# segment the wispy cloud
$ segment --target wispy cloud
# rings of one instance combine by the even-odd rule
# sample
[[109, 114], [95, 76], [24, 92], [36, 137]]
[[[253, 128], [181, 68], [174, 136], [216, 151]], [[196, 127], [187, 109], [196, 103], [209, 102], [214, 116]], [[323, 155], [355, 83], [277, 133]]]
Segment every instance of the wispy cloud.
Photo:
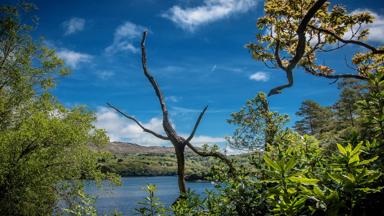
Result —
[[170, 95], [172, 96], [167, 96], [166, 99], [168, 101], [174, 102], [175, 103], [179, 102], [182, 98], [183, 97], [174, 96]]
[[181, 114], [197, 113], [199, 113], [203, 110], [201, 109], [202, 110], [188, 108], [176, 106], [172, 106], [171, 108], [171, 112], [176, 115]]
[[[375, 19], [373, 22], [374, 23], [366, 24], [362, 25], [362, 26], [361, 30], [368, 29], [369, 29], [369, 33], [368, 40], [371, 41], [377, 42], [384, 43], [384, 36], [383, 38], [384, 32], [384, 16], [380, 15], [379, 14], [368, 9], [359, 9], [352, 11], [352, 14], [355, 14], [364, 12], [368, 12], [373, 15]], [[344, 36], [347, 38], [349, 38], [351, 36], [351, 32], [349, 32]], [[357, 27], [354, 29], [357, 30]]]
[[192, 140], [191, 141], [192, 144], [199, 146], [201, 146], [205, 144], [217, 144], [222, 143], [227, 141], [222, 137], [214, 137], [202, 135], [198, 135], [200, 136], [194, 136]]
[[194, 31], [198, 27], [205, 24], [217, 21], [221, 19], [225, 18], [237, 13], [243, 13], [248, 11], [257, 5], [258, 0], [204, 0], [203, 5], [195, 7], [187, 8], [183, 8], [177, 5], [174, 6], [164, 13], [163, 12], [162, 17], [169, 19], [177, 25], [186, 30], [190, 31]]
[[113, 71], [107, 70], [100, 70], [96, 72], [97, 77], [98, 77], [103, 80], [106, 80], [112, 77], [112, 75], [113, 77], [115, 73]]
[[62, 49], [58, 51], [57, 50], [57, 55], [62, 59], [63, 59], [66, 64], [71, 67], [74, 68], [78, 67], [80, 63], [86, 63], [91, 61], [93, 57], [91, 55], [74, 51], [66, 49]]
[[74, 17], [62, 23], [65, 33], [64, 31], [64, 35], [70, 35], [83, 30], [85, 26], [86, 20], [82, 18]]
[[257, 72], [253, 74], [249, 77], [250, 80], [259, 81], [265, 82], [269, 80], [269, 75], [267, 73], [263, 72]]
[[213, 72], [217, 69], [217, 65], [216, 64], [212, 66], [211, 71], [212, 72]]
[[131, 22], [128, 21], [123, 24], [117, 27], [115, 31], [113, 40], [112, 44], [105, 49], [106, 54], [115, 54], [115, 53], [124, 51], [129, 52], [135, 53], [138, 52], [138, 48], [133, 45], [133, 41], [138, 38], [140, 38], [140, 37], [143, 32], [143, 31], [148, 30], [144, 27], [139, 25], [137, 25]]

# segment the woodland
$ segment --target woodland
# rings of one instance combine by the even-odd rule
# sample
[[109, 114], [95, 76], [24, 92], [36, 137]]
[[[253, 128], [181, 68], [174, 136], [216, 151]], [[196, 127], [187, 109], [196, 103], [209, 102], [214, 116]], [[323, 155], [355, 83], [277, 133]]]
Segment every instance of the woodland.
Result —
[[[254, 42], [245, 45], [251, 56], [249, 61], [261, 61], [268, 67], [286, 75], [286, 83], [272, 88], [268, 93], [254, 92], [256, 96], [246, 101], [243, 107], [228, 117], [228, 123], [237, 127], [227, 141], [233, 148], [246, 149], [248, 153], [229, 157], [216, 146], [196, 147], [191, 142], [209, 107], [204, 108], [198, 116], [188, 137], [181, 136], [172, 125], [166, 100], [160, 86], [150, 71], [150, 57], [151, 47], [146, 47], [146, 41], [157, 36], [143, 32], [140, 45], [142, 73], [155, 94], [162, 116], [162, 125], [165, 133], [161, 134], [149, 129], [133, 116], [123, 111], [116, 105], [108, 103], [110, 109], [138, 125], [143, 131], [172, 144], [175, 152], [166, 159], [155, 159], [160, 155], [150, 155], [146, 157], [169, 164], [172, 168], [167, 171], [178, 176], [177, 185], [180, 195], [171, 206], [165, 206], [156, 195], [156, 185], [148, 185], [146, 191], [149, 196], [138, 204], [137, 215], [384, 215], [384, 69], [384, 48], [371, 45], [367, 40], [369, 29], [360, 30], [361, 25], [374, 22], [374, 16], [368, 12], [349, 13], [346, 8], [326, 0], [265, 0], [264, 5], [264, 15], [257, 20], [257, 28], [264, 31], [256, 36]], [[105, 130], [94, 127], [95, 113], [83, 106], [68, 108], [58, 101], [50, 91], [61, 76], [70, 76], [70, 70], [56, 54], [55, 50], [46, 46], [42, 40], [37, 40], [30, 35], [35, 27], [22, 22], [28, 14], [33, 13], [35, 5], [23, 2], [16, 5], [0, 5], [0, 215], [98, 215], [92, 199], [84, 191], [83, 179], [92, 179], [98, 182], [108, 181], [116, 185], [120, 184], [119, 167], [125, 162], [108, 152], [101, 150], [110, 142]], [[332, 106], [323, 106], [312, 100], [304, 100], [296, 114], [299, 118], [292, 127], [288, 127], [289, 116], [270, 110], [268, 98], [294, 87], [295, 73], [307, 73], [320, 79], [328, 79], [340, 88], [338, 99]], [[341, 73], [317, 60], [319, 54], [334, 52], [348, 46], [358, 47], [349, 62], [349, 73]], [[215, 190], [209, 191], [203, 196], [187, 189], [185, 175], [202, 171], [209, 181], [217, 182]], [[151, 167], [157, 163], [146, 160]], [[126, 164], [134, 164], [134, 158]], [[125, 213], [116, 211], [115, 216]]]

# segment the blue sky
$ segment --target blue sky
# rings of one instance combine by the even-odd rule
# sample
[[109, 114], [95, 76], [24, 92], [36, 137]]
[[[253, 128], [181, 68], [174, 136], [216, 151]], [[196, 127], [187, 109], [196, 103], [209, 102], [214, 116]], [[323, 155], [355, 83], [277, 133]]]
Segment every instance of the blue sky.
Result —
[[[253, 0], [177, 0], [171, 1], [149, 0], [116, 0], [112, 1], [98, 0], [74, 0], [60, 1], [34, 0], [39, 9], [35, 14], [40, 18], [39, 25], [33, 36], [44, 36], [48, 45], [57, 49], [58, 53], [72, 69], [72, 74], [60, 80], [59, 86], [52, 92], [68, 107], [84, 104], [96, 112], [98, 119], [97, 126], [107, 130], [112, 140], [129, 141], [144, 145], [162, 145], [167, 144], [143, 133], [131, 122], [122, 118], [104, 106], [106, 102], [110, 102], [138, 119], [146, 126], [161, 132], [161, 115], [158, 102], [151, 87], [142, 72], [138, 47], [142, 30], [149, 30], [147, 41], [148, 62], [150, 70], [159, 83], [166, 98], [173, 122], [179, 134], [189, 134], [198, 114], [205, 105], [210, 105], [193, 141], [198, 144], [206, 142], [223, 142], [223, 137], [232, 134], [233, 128], [226, 123], [230, 113], [238, 111], [245, 102], [261, 91], [267, 91], [275, 86], [286, 82], [284, 73], [278, 70], [270, 70], [261, 63], [253, 60], [244, 45], [255, 40], [257, 18], [263, 15], [263, 1]], [[273, 110], [289, 114], [292, 120], [296, 119], [294, 115], [303, 100], [312, 99], [324, 105], [333, 104], [339, 94], [335, 85], [330, 85], [330, 80], [313, 77], [297, 69], [295, 73], [295, 83], [292, 88], [284, 90], [283, 94], [270, 97], [270, 103]], [[375, 45], [384, 43], [384, 2], [377, 0], [367, 1], [332, 1], [332, 3], [343, 3], [349, 11], [360, 10], [369, 10], [375, 13], [377, 19], [372, 28], [372, 35], [369, 42]], [[336, 69], [344, 70], [344, 56], [350, 56], [353, 47], [323, 57], [324, 64], [334, 65]]]

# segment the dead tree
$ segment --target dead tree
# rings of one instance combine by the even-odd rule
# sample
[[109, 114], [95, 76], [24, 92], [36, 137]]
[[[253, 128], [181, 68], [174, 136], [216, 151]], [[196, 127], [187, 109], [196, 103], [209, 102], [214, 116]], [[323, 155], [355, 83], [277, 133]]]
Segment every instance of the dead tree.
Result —
[[180, 137], [172, 126], [170, 122], [167, 108], [164, 97], [162, 93], [158, 84], [154, 78], [150, 73], [147, 66], [147, 61], [145, 45], [146, 37], [148, 32], [144, 32], [142, 38], [141, 42], [142, 62], [142, 67], [144, 74], [154, 90], [159, 101], [162, 113], [162, 124], [166, 135], [159, 134], [149, 129], [144, 127], [137, 119], [123, 112], [119, 109], [111, 104], [107, 103], [108, 106], [116, 111], [125, 117], [135, 122], [143, 131], [148, 133], [158, 138], [163, 140], [167, 140], [172, 143], [174, 147], [177, 160], [178, 174], [178, 181], [179, 191], [182, 197], [186, 192], [186, 188], [184, 176], [185, 176], [185, 147], [188, 146], [192, 151], [201, 156], [206, 157], [214, 157], [219, 159], [223, 161], [229, 168], [229, 172], [232, 176], [234, 174], [235, 170], [231, 160], [224, 155], [219, 152], [213, 151], [208, 152], [202, 151], [191, 144], [191, 141], [194, 136], [197, 129], [208, 107], [206, 106], [199, 115], [197, 120], [195, 124], [189, 137], [185, 138], [181, 136]]

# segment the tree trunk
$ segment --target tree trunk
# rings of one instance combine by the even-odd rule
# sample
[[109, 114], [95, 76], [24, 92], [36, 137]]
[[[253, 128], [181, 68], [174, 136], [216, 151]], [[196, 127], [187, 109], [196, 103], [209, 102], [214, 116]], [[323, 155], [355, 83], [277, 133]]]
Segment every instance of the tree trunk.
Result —
[[179, 192], [185, 194], [186, 192], [186, 188], [184, 176], [185, 174], [185, 158], [184, 154], [185, 146], [175, 146], [175, 150], [177, 159], [178, 173], [178, 180]]

